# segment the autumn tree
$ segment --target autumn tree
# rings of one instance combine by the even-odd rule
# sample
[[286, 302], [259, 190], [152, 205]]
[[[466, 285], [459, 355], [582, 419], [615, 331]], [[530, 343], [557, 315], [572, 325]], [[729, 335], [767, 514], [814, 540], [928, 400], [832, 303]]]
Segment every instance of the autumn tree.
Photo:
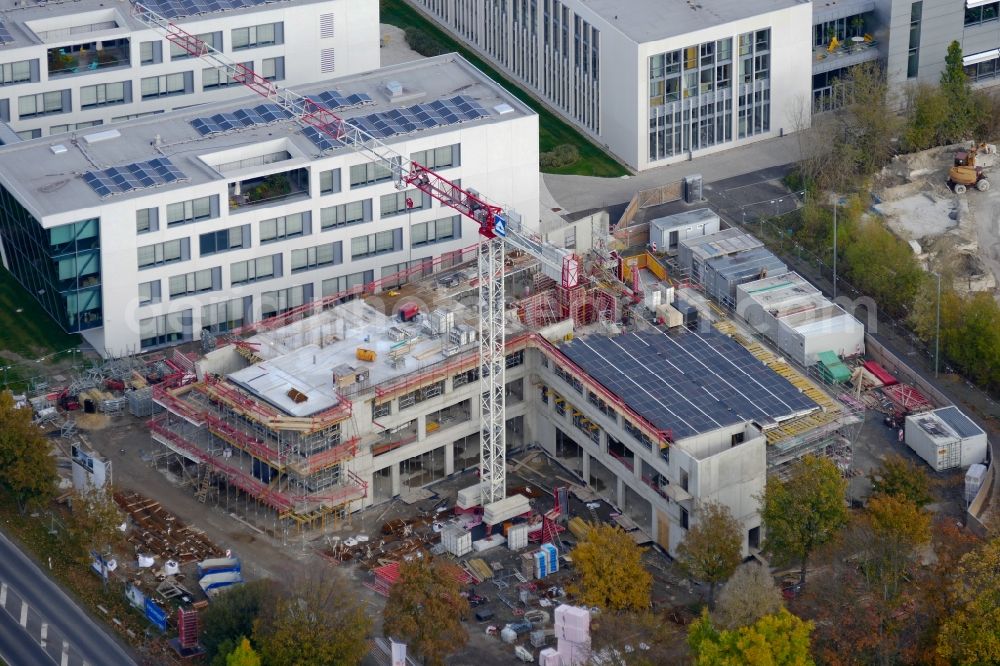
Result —
[[765, 567], [756, 562], [749, 562], [737, 568], [735, 572], [721, 588], [716, 609], [712, 616], [716, 624], [723, 629], [733, 629], [754, 624], [764, 616], [778, 613], [783, 607], [782, 597], [773, 577]]
[[876, 495], [870, 499], [859, 522], [857, 537], [859, 567], [870, 588], [886, 600], [895, 598], [899, 593], [904, 579], [909, 577], [916, 560], [917, 548], [930, 542], [930, 516], [906, 498], [892, 495]]
[[965, 665], [1000, 663], [1000, 577], [1000, 537], [994, 539], [962, 557], [950, 589], [951, 612], [942, 623], [938, 637], [937, 654], [949, 663]]
[[450, 654], [464, 646], [469, 638], [462, 621], [469, 611], [468, 601], [461, 595], [461, 588], [455, 565], [440, 559], [418, 558], [401, 564], [399, 579], [391, 588], [383, 613], [383, 630], [387, 636], [407, 642], [408, 646], [423, 657], [427, 666], [441, 666]]
[[778, 613], [764, 616], [752, 625], [730, 630], [715, 628], [707, 610], [689, 628], [688, 643], [693, 653], [695, 666], [810, 666], [814, 663], [810, 655], [810, 635], [813, 629], [813, 623], [803, 620], [782, 608]]
[[788, 479], [768, 481], [763, 495], [761, 514], [766, 533], [765, 549], [779, 561], [800, 563], [800, 582], [805, 582], [808, 560], [816, 548], [828, 542], [847, 521], [845, 498], [847, 485], [835, 464], [828, 459], [806, 456], [795, 464]]
[[56, 460], [50, 453], [49, 443], [43, 433], [32, 421], [31, 409], [16, 407], [10, 391], [1, 391], [0, 396], [0, 484], [10, 492], [22, 510], [29, 505], [38, 505], [52, 498], [55, 492], [57, 479]]
[[199, 616], [202, 628], [201, 635], [201, 643], [206, 652], [206, 661], [218, 666], [225, 666], [224, 658], [238, 646], [241, 638], [252, 636], [255, 622], [264, 609], [272, 608], [278, 599], [273, 581], [267, 579], [260, 579], [223, 589]]
[[690, 577], [709, 585], [708, 605], [710, 609], [714, 608], [716, 586], [729, 578], [740, 564], [742, 553], [743, 532], [741, 523], [734, 518], [728, 507], [716, 502], [706, 502], [698, 513], [698, 521], [688, 531], [683, 541], [678, 548], [678, 563]]
[[844, 250], [843, 256], [849, 278], [856, 287], [876, 299], [881, 307], [892, 313], [899, 315], [907, 314], [925, 278], [925, 274], [909, 245], [892, 234], [879, 219], [865, 218], [852, 228], [849, 241]]
[[878, 469], [872, 471], [869, 475], [872, 486], [873, 494], [897, 497], [907, 500], [916, 506], [921, 507], [931, 502], [930, 483], [929, 477], [923, 468], [901, 456], [893, 453], [886, 457]]
[[226, 656], [225, 666], [261, 666], [261, 658], [253, 648], [246, 637], [242, 637], [236, 648]]
[[69, 532], [79, 551], [80, 557], [87, 561], [92, 550], [102, 553], [111, 552], [125, 542], [125, 532], [121, 529], [126, 520], [125, 515], [114, 500], [111, 485], [106, 485], [101, 488], [90, 487], [82, 491], [74, 492], [71, 497], [72, 517]]
[[580, 576], [580, 583], [571, 589], [584, 604], [614, 611], [636, 611], [649, 609], [652, 577], [642, 562], [642, 550], [626, 532], [610, 524], [596, 524], [569, 554]]

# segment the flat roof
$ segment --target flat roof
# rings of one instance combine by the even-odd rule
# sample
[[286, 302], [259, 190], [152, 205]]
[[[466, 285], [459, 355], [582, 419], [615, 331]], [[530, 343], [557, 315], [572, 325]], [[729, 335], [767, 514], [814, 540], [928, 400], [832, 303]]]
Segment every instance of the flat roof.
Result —
[[707, 260], [707, 265], [712, 271], [727, 278], [744, 276], [755, 271], [764, 271], [764, 274], [781, 275], [787, 271], [787, 265], [766, 248], [760, 247], [736, 254], [717, 257]]
[[807, 0], [702, 0], [695, 2], [684, 0], [629, 0], [626, 4], [619, 0], [585, 0], [581, 4], [602, 16], [607, 22], [638, 43], [660, 40], [782, 9], [801, 4], [808, 4]]
[[709, 208], [699, 208], [653, 219], [649, 222], [650, 226], [660, 230], [667, 230], [688, 225], [702, 224], [720, 220], [719, 215]]
[[[228, 378], [260, 399], [293, 416], [306, 417], [334, 406], [340, 401], [340, 394], [334, 386], [334, 372], [351, 368], [357, 373], [368, 372], [364, 389], [398, 377], [418, 372], [445, 360], [443, 336], [435, 335], [420, 324], [401, 322], [377, 310], [363, 300], [355, 300], [315, 314], [278, 329], [259, 333], [248, 339], [262, 361], [230, 374]], [[358, 347], [375, 351], [376, 361], [362, 361], [357, 358]], [[475, 341], [469, 345], [452, 349], [456, 353], [473, 349]], [[402, 340], [394, 340], [389, 336], [393, 328], [401, 333]], [[292, 388], [301, 395], [297, 403], [289, 393]], [[350, 393], [350, 383], [341, 388]], [[463, 319], [456, 315], [456, 326]], [[398, 363], [389, 362], [396, 355]]]
[[[13, 49], [49, 43], [79, 43], [107, 39], [107, 33], [145, 29], [146, 26], [131, 16], [132, 6], [127, 2], [110, 3], [105, 0], [82, 0], [46, 2], [42, 0], [0, 0], [0, 48]], [[243, 15], [274, 9], [276, 4], [291, 4], [291, 0], [144, 0], [143, 4], [149, 9], [168, 19], [181, 23], [220, 16]], [[329, 0], [295, 0], [296, 5], [319, 3]], [[89, 31], [68, 32], [73, 25], [90, 27]], [[60, 17], [78, 17], [78, 24], [71, 24]], [[95, 17], [88, 16], [88, 12], [95, 12]]]
[[690, 252], [692, 259], [696, 258], [702, 261], [715, 257], [733, 254], [761, 247], [764, 245], [759, 239], [736, 228], [727, 228], [714, 233], [681, 240], [679, 244]]
[[957, 434], [963, 438], [973, 437], [985, 434], [983, 429], [978, 426], [955, 406], [947, 406], [931, 412], [943, 421], [947, 423]]
[[634, 332], [613, 337], [597, 334], [584, 335], [560, 346], [560, 351], [590, 376], [619, 397], [633, 410], [659, 429], [672, 431], [674, 438], [679, 439], [750, 421], [766, 428], [784, 420], [819, 409], [818, 405], [787, 380], [769, 368], [735, 340], [714, 330], [701, 332], [681, 329], [675, 331]]
[[818, 289], [795, 272], [788, 272], [778, 276], [774, 276], [743, 284], [738, 289], [766, 310], [770, 311], [786, 309], [791, 303], [800, 301], [805, 299], [815, 301], [815, 299], [826, 300]]
[[[91, 130], [31, 140], [0, 147], [0, 179], [23, 204], [39, 216], [70, 212], [123, 198], [147, 196], [155, 190], [178, 190], [192, 185], [239, 180], [240, 171], [221, 173], [199, 157], [216, 153], [245, 151], [257, 144], [281, 142], [291, 158], [271, 167], [291, 169], [305, 166], [318, 157], [353, 152], [347, 146], [321, 151], [295, 120], [283, 119], [205, 135], [192, 125], [193, 121], [243, 109], [254, 110], [268, 101], [251, 93], [243, 98], [123, 122]], [[487, 115], [424, 129], [418, 128], [383, 140], [388, 143], [454, 131], [458, 127], [502, 122], [535, 113], [457, 54], [445, 55], [404, 63], [361, 74], [295, 88], [298, 93], [317, 96], [330, 91], [370, 98], [353, 108], [337, 111], [342, 118], [355, 120], [420, 104], [429, 105], [461, 96], [478, 104]], [[184, 178], [169, 183], [114, 194], [103, 199], [83, 178], [86, 173], [140, 163], [166, 157]], [[403, 95], [390, 99], [384, 85], [393, 80], [403, 84]], [[107, 137], [99, 141], [87, 141], [96, 135]]]

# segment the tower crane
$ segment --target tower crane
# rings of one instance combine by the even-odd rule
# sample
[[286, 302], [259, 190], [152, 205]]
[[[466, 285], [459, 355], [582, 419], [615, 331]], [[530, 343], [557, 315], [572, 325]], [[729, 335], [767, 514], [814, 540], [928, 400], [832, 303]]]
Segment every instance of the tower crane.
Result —
[[482, 415], [481, 420], [480, 472], [483, 505], [506, 498], [505, 386], [504, 296], [504, 248], [507, 244], [528, 254], [548, 268], [551, 275], [558, 275], [563, 289], [575, 288], [579, 281], [579, 263], [576, 257], [547, 244], [523, 228], [515, 212], [493, 202], [471, 188], [463, 188], [425, 166], [410, 160], [368, 132], [337, 115], [322, 103], [277, 85], [229, 57], [141, 3], [132, 0], [132, 15], [139, 22], [163, 35], [170, 43], [224, 71], [236, 81], [282, 108], [296, 121], [321, 133], [338, 145], [343, 145], [367, 156], [390, 171], [399, 189], [414, 187], [475, 222], [481, 239], [478, 245], [479, 333], [479, 361]]

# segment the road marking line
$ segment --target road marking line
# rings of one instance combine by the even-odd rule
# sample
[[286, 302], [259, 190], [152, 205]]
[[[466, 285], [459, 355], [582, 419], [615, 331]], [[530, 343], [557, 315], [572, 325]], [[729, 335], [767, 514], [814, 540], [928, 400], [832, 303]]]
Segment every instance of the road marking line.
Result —
[[8, 588], [7, 583], [3, 582], [0, 586], [0, 607], [5, 607], [6, 603]]
[[62, 643], [62, 652], [60, 666], [68, 666], [69, 662], [69, 644], [65, 639]]
[[26, 628], [29, 608], [27, 603], [22, 600], [21, 610], [20, 615], [20, 624], [22, 628]]
[[43, 649], [46, 647], [48, 628], [48, 623], [43, 622], [41, 626], [40, 639], [40, 645]]

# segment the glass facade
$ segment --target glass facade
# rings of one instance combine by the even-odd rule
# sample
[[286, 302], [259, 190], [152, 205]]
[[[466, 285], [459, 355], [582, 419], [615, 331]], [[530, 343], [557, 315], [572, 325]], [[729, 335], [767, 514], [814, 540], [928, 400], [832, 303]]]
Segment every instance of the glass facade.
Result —
[[17, 280], [39, 301], [44, 309], [68, 332], [76, 332], [101, 326], [103, 320], [101, 290], [102, 279], [100, 257], [100, 220], [96, 218], [46, 229], [4, 188], [0, 187], [0, 230], [9, 269]]

